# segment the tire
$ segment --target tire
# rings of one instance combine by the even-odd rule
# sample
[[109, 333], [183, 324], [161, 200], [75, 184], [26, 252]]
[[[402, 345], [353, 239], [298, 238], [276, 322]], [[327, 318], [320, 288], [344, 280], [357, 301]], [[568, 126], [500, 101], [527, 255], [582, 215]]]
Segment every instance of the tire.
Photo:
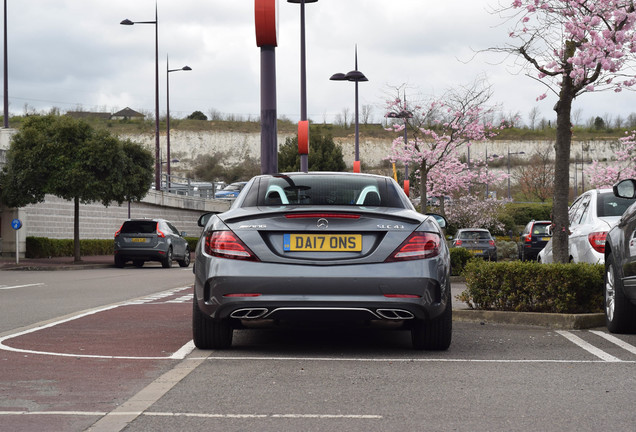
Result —
[[117, 268], [123, 268], [125, 265], [125, 260], [122, 256], [118, 255], [115, 255], [114, 259], [114, 263]]
[[172, 267], [173, 255], [172, 247], [169, 247], [169, 248], [164, 259], [161, 263], [163, 268], [170, 268]]
[[416, 320], [412, 323], [411, 336], [413, 348], [417, 350], [448, 350], [452, 339], [452, 303], [450, 293], [450, 285], [447, 289], [448, 293], [447, 298], [446, 307], [443, 313], [437, 318], [433, 320]]
[[144, 261], [142, 260], [134, 260], [133, 263], [135, 267], [140, 268], [144, 266]]
[[214, 320], [202, 313], [198, 306], [195, 294], [193, 301], [192, 327], [193, 331], [193, 340], [196, 347], [200, 349], [227, 349], [231, 347], [233, 335], [233, 330], [228, 320]]
[[616, 270], [616, 264], [613, 255], [610, 254], [606, 260], [606, 268], [604, 282], [604, 296], [606, 323], [607, 329], [612, 333], [631, 333], [636, 331], [636, 307], [625, 297], [623, 284]]
[[183, 260], [178, 260], [178, 262], [179, 266], [185, 268], [189, 267], [191, 260], [191, 253], [189, 247], [186, 247], [184, 258]]

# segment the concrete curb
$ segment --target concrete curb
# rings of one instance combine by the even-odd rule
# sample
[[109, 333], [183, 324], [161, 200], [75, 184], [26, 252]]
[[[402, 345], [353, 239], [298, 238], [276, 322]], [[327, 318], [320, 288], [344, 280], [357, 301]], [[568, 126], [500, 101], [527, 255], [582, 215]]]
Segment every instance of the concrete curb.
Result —
[[480, 310], [453, 310], [453, 320], [459, 322], [472, 322], [526, 325], [546, 327], [553, 329], [585, 329], [605, 326], [605, 317], [604, 313], [570, 314], [544, 313], [528, 312], [489, 311]]

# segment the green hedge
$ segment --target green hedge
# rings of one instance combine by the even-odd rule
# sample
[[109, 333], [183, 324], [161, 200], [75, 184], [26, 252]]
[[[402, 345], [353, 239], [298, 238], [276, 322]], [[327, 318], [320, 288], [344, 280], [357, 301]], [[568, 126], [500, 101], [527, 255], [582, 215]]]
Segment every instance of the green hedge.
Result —
[[[25, 257], [30, 258], [69, 257], [74, 256], [74, 243], [72, 239], [51, 239], [43, 237], [26, 237], [26, 246]], [[80, 240], [80, 256], [105, 255], [112, 255], [114, 252], [114, 239], [87, 239], [85, 240]], [[199, 237], [186, 237], [191, 250], [194, 251]]]
[[471, 259], [466, 265], [463, 274], [466, 280], [467, 289], [456, 298], [464, 302], [471, 308], [485, 310], [560, 313], [594, 313], [603, 311], [603, 286], [604, 266], [587, 264], [541, 264], [530, 262], [500, 262], [494, 263]]
[[451, 263], [451, 275], [458, 276], [462, 274], [467, 263], [472, 257], [473, 259], [473, 254], [464, 248], [449, 248]]

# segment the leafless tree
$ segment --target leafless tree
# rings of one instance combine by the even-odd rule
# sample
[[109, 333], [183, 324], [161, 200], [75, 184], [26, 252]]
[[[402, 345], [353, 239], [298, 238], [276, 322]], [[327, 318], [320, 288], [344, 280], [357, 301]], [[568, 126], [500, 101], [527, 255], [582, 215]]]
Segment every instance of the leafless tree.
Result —
[[536, 124], [537, 126], [537, 121], [540, 115], [540, 111], [538, 107], [534, 106], [530, 111], [528, 115], [529, 125], [530, 129], [535, 130]]

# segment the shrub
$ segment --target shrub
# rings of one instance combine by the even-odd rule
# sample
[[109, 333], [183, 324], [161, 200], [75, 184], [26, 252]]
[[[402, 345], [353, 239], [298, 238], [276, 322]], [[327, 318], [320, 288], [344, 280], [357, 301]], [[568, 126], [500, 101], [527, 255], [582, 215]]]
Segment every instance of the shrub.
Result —
[[518, 248], [517, 243], [513, 241], [504, 240], [496, 239], [498, 261], [503, 261], [518, 260]]
[[473, 254], [464, 248], [450, 248], [451, 268], [451, 274], [455, 276], [461, 275], [468, 261], [473, 258]]
[[[32, 258], [66, 257], [74, 255], [74, 243], [72, 239], [51, 239], [43, 237], [26, 237], [26, 246], [25, 257]], [[80, 252], [82, 256], [103, 255], [113, 254], [114, 244], [114, 240], [110, 239], [88, 239], [86, 240], [80, 240]]]
[[488, 310], [559, 313], [586, 313], [601, 312], [603, 308], [603, 286], [604, 266], [588, 264], [541, 264], [530, 262], [501, 262], [495, 263], [470, 260], [464, 270], [467, 288], [457, 299], [466, 303], [470, 308]]

